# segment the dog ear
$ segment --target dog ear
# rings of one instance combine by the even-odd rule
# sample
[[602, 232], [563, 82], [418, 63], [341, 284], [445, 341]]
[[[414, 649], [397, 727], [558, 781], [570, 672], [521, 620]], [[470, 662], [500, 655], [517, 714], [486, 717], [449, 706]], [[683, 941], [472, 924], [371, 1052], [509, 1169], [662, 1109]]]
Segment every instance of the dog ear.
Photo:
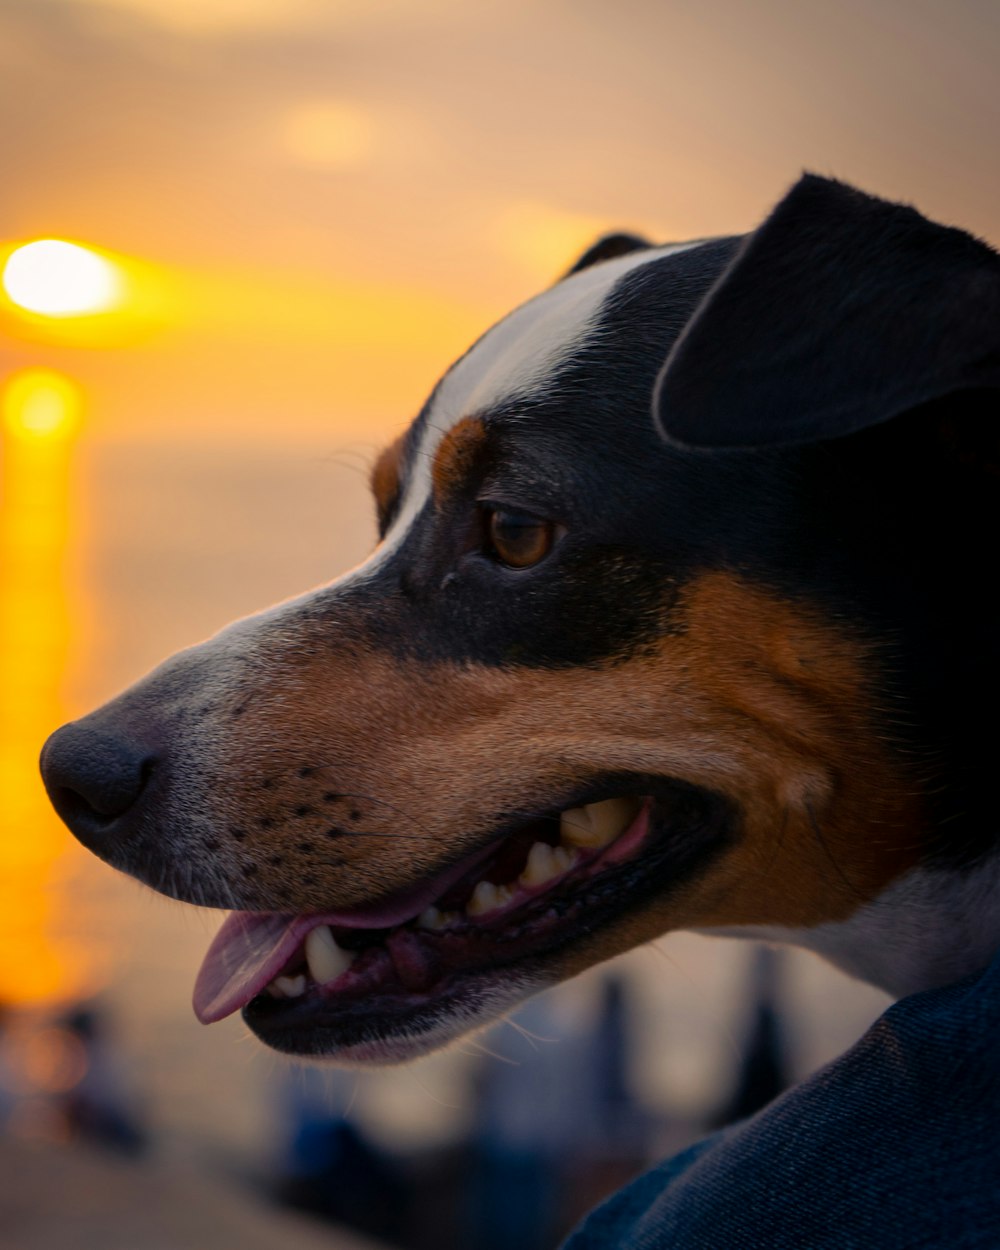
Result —
[[625, 232], [616, 232], [604, 235], [588, 248], [578, 260], [562, 275], [564, 278], [581, 271], [599, 262], [616, 258], [634, 251], [651, 247], [652, 243], [640, 236]]
[[758, 229], [747, 237], [733, 261], [708, 293], [668, 356], [655, 388], [654, 416], [663, 437], [696, 447], [748, 447], [809, 442], [848, 434], [955, 391], [1000, 385], [1000, 255], [967, 233], [930, 222], [911, 208], [878, 199], [838, 182], [806, 174]]

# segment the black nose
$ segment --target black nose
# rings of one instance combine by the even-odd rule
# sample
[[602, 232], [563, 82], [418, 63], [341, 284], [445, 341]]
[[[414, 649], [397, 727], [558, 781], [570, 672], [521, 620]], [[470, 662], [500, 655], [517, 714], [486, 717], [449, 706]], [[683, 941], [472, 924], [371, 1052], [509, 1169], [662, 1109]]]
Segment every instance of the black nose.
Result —
[[43, 779], [51, 801], [59, 815], [84, 844], [99, 853], [106, 852], [108, 841], [123, 829], [125, 816], [134, 809], [154, 770], [156, 760], [143, 746], [124, 734], [118, 734], [76, 723], [71, 723], [54, 732], [43, 748], [40, 762]]

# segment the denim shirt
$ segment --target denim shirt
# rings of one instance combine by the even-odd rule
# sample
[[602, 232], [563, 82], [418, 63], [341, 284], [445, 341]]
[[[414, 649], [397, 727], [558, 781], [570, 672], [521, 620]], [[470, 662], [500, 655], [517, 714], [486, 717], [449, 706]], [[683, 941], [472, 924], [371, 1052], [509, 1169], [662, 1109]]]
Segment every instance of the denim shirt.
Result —
[[592, 1212], [564, 1243], [564, 1250], [867, 1250], [1000, 1250], [1000, 957], [984, 972], [954, 985], [910, 996], [892, 1006], [851, 1050], [751, 1118], [711, 1136], [638, 1178]]

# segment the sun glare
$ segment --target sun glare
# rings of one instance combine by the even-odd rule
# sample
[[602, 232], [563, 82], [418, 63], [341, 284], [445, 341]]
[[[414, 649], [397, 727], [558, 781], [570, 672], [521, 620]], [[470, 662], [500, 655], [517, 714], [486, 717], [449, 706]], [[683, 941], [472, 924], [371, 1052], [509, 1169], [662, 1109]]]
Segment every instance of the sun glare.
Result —
[[20, 246], [11, 253], [3, 269], [2, 284], [9, 299], [19, 307], [33, 313], [54, 317], [64, 317], [103, 312], [115, 307], [121, 299], [122, 281], [116, 266], [97, 252], [77, 244], [55, 239], [41, 239]]

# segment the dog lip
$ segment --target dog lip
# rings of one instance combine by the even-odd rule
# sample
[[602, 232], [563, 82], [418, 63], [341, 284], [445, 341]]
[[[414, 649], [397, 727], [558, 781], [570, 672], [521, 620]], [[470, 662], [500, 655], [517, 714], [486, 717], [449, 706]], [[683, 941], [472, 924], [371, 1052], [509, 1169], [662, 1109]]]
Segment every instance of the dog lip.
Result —
[[[194, 987], [193, 1006], [196, 1017], [204, 1024], [215, 1023], [240, 1009], [270, 984], [294, 958], [308, 933], [322, 924], [357, 930], [397, 929], [420, 916], [426, 908], [440, 901], [452, 887], [475, 879], [483, 866], [511, 834], [493, 837], [484, 847], [447, 865], [441, 872], [383, 898], [349, 909], [302, 915], [272, 912], [232, 912], [223, 924], [205, 956]], [[625, 830], [623, 836], [603, 849], [597, 859], [607, 867], [631, 855], [636, 843], [644, 840], [646, 820], [636, 820], [635, 825], [644, 831], [636, 837]]]
[[324, 924], [357, 929], [382, 929], [404, 924], [418, 916], [454, 884], [495, 853], [495, 840], [479, 851], [454, 862], [439, 873], [416, 884], [355, 908], [304, 915], [273, 912], [234, 911], [227, 917], [207, 951], [194, 985], [193, 1004], [195, 1014], [202, 1024], [214, 1023], [232, 1014], [263, 989], [284, 967], [310, 930]]
[[651, 836], [648, 801], [617, 845], [613, 843], [582, 868], [586, 874], [571, 887], [569, 877], [558, 880], [554, 894], [540, 888], [519, 907], [501, 909], [444, 930], [394, 929], [377, 945], [360, 948], [355, 963], [329, 984], [309, 984], [301, 997], [258, 995], [244, 1006], [244, 1020], [263, 1041], [287, 1053], [337, 1056], [349, 1060], [355, 1045], [375, 1045], [384, 1063], [412, 1058], [424, 1049], [413, 1029], [429, 1014], [443, 1025], [451, 1015], [467, 1019], [479, 992], [492, 992], [512, 977], [537, 981], [547, 957], [582, 932], [619, 911], [624, 896], [631, 896], [639, 850]]

